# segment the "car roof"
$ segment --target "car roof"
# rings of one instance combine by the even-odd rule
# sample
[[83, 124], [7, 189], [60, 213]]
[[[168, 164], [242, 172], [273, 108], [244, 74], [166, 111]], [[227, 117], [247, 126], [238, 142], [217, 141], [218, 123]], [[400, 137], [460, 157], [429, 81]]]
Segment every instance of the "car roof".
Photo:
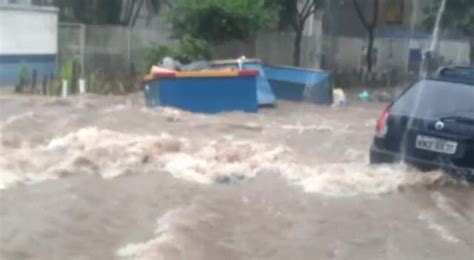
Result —
[[460, 66], [450, 66], [446, 67], [443, 67], [439, 69], [431, 79], [434, 80], [446, 81], [458, 83], [462, 83], [472, 85], [474, 85], [474, 67]]

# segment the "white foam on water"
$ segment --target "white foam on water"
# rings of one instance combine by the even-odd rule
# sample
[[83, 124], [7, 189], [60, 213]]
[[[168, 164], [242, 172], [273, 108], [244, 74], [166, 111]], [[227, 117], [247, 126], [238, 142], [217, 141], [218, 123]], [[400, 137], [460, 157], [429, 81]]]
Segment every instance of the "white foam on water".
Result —
[[[171, 122], [175, 122], [182, 121], [188, 116], [192, 113], [178, 109], [170, 107], [158, 107], [154, 108], [144, 107], [139, 110], [143, 113], [151, 115], [156, 116], [164, 117], [167, 121]], [[205, 115], [197, 115], [193, 114], [192, 116], [197, 117], [202, 117]]]
[[18, 176], [7, 172], [3, 172], [1, 175], [0, 180], [0, 190], [2, 190], [21, 182], [23, 182], [23, 180], [22, 178]]
[[104, 109], [103, 113], [107, 113], [105, 114], [111, 113], [123, 111], [128, 109], [132, 106], [129, 104], [118, 104], [120, 105], [115, 105]]
[[438, 223], [435, 219], [431, 214], [427, 212], [422, 212], [418, 217], [419, 220], [424, 222], [427, 226], [427, 228], [435, 233], [442, 239], [447, 242], [453, 243], [457, 243], [461, 242], [459, 238], [458, 238], [444, 226]]
[[34, 112], [25, 112], [27, 113], [23, 113], [16, 115], [14, 115], [9, 117], [3, 122], [1, 122], [0, 126], [0, 130], [2, 130], [7, 126], [19, 120], [33, 118], [34, 114]]
[[154, 233], [156, 237], [146, 242], [129, 244], [117, 250], [116, 255], [121, 258], [125, 259], [144, 260], [166, 259], [164, 254], [161, 252], [161, 248], [167, 244], [172, 245], [175, 247], [179, 247], [178, 242], [175, 238], [175, 235], [174, 235], [176, 223], [177, 223], [181, 214], [185, 213], [185, 209], [180, 208], [168, 212], [157, 220], [157, 227]]
[[215, 140], [194, 142], [165, 133], [157, 135], [146, 135], [123, 133], [91, 127], [81, 129], [61, 137], [55, 138], [45, 145], [34, 147], [26, 147], [2, 149], [0, 163], [1, 179], [0, 188], [4, 189], [19, 183], [35, 183], [50, 179], [54, 179], [73, 174], [95, 174], [107, 179], [140, 171], [140, 166], [147, 165], [158, 172], [165, 171], [178, 178], [203, 184], [239, 181], [254, 177], [261, 172], [277, 173], [286, 178], [292, 183], [300, 186], [307, 192], [317, 193], [333, 196], [351, 196], [359, 194], [379, 194], [394, 191], [404, 186], [435, 182], [442, 175], [438, 173], [422, 174], [404, 165], [371, 166], [366, 162], [366, 158], [356, 151], [350, 151], [345, 156], [351, 160], [339, 163], [307, 165], [298, 161], [296, 153], [287, 147], [279, 145], [271, 145], [250, 141], [235, 140], [234, 136], [225, 136]]
[[202, 223], [212, 224], [223, 217], [215, 213], [210, 212], [204, 207], [202, 207], [197, 204], [192, 203], [191, 205], [174, 209], [167, 212], [156, 220], [156, 226], [153, 238], [149, 239], [148, 241], [128, 244], [118, 249], [115, 253], [121, 259], [147, 260], [164, 259], [188, 259], [199, 258], [199, 248], [193, 247], [193, 243], [189, 243], [189, 239], [187, 239], [195, 226]]
[[[122, 133], [94, 128], [85, 128], [62, 137], [52, 139], [48, 144], [32, 148], [28, 147], [12, 148], [2, 147], [0, 154], [0, 171], [3, 189], [19, 182], [34, 183], [42, 180], [59, 178], [64, 175], [83, 173], [84, 174], [98, 174], [105, 178], [113, 178], [128, 173], [136, 167], [145, 163], [151, 158], [167, 153], [178, 152], [186, 146], [186, 140], [172, 137], [166, 133], [156, 136], [147, 136]], [[5, 176], [17, 176], [17, 178], [2, 178]], [[2, 179], [9, 179], [8, 183]]]
[[330, 126], [324, 125], [304, 125], [300, 123], [293, 125], [282, 125], [281, 128], [287, 130], [292, 130], [298, 132], [300, 135], [307, 131], [326, 132], [333, 132], [334, 130], [334, 128]]
[[305, 192], [323, 194], [329, 196], [353, 196], [361, 194], [369, 194], [374, 195], [392, 192], [408, 186], [425, 185], [430, 185], [445, 177], [439, 172], [435, 172], [423, 174], [404, 165], [389, 165], [373, 166], [366, 163], [355, 162], [351, 163], [340, 163], [316, 165], [311, 167], [310, 166], [293, 163], [289, 164], [283, 164], [279, 166], [281, 174], [287, 178], [293, 183], [302, 186]]
[[278, 153], [286, 151], [282, 147], [270, 148], [265, 145], [250, 142], [234, 141], [230, 138], [224, 138], [192, 146], [187, 139], [174, 137], [165, 133], [156, 136], [150, 135], [127, 134], [92, 127], [78, 130], [65, 136], [52, 139], [47, 145], [31, 148], [8, 148], [1, 151], [0, 168], [2, 175], [9, 176], [3, 184], [3, 189], [18, 182], [26, 182], [58, 178], [65, 175], [76, 174], [97, 174], [107, 179], [130, 173], [141, 165], [148, 164], [158, 171], [164, 170], [169, 172], [176, 177], [205, 184], [213, 183], [217, 179], [223, 176], [237, 176], [241, 179], [252, 177], [260, 170], [262, 165], [276, 161]]
[[209, 143], [196, 151], [192, 154], [177, 153], [165, 155], [162, 159], [166, 170], [176, 177], [207, 184], [217, 181], [221, 181], [227, 178], [245, 179], [254, 177], [259, 172], [265, 169], [270, 165], [278, 162], [278, 156], [283, 154], [288, 151], [285, 147], [279, 146], [272, 148], [265, 145], [252, 142], [242, 141], [233, 141], [232, 137], [227, 137]]
[[437, 207], [443, 211], [443, 213], [444, 213], [458, 221], [462, 222], [466, 220], [465, 217], [460, 214], [458, 210], [454, 207], [451, 205], [455, 205], [455, 201], [453, 201], [445, 196], [441, 193], [437, 191], [431, 194], [431, 197], [434, 201]]

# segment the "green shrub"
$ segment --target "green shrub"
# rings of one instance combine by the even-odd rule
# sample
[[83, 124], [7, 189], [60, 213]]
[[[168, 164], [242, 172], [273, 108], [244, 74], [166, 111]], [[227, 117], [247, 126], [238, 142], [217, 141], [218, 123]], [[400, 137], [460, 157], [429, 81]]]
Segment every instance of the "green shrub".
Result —
[[209, 42], [216, 43], [236, 39], [244, 40], [256, 34], [259, 30], [269, 28], [275, 25], [278, 17], [279, 10], [279, 6], [272, 1], [268, 0], [177, 0], [175, 5], [170, 14], [169, 19], [173, 29], [174, 37], [181, 38], [185, 35], [202, 38]]
[[211, 58], [210, 49], [208, 42], [204, 40], [192, 37], [189, 35], [185, 35], [181, 40], [178, 48], [176, 51], [176, 55], [174, 58], [181, 62], [186, 63], [196, 60], [203, 60]]
[[186, 35], [182, 38], [177, 46], [161, 45], [152, 46], [152, 47], [148, 49], [145, 59], [146, 71], [152, 66], [162, 61], [164, 57], [170, 57], [174, 59], [183, 63], [188, 63], [197, 60], [206, 60], [211, 58], [211, 54], [209, 45], [207, 41]]
[[59, 74], [61, 80], [67, 80], [69, 84], [71, 84], [73, 79], [74, 68], [75, 64], [80, 64], [80, 62], [79, 57], [74, 56], [74, 57], [69, 58], [66, 62], [61, 68]]
[[28, 66], [23, 62], [21, 62], [20, 67], [18, 78], [18, 83], [15, 87], [15, 92], [20, 93], [24, 92], [25, 88], [29, 85], [30, 85], [31, 81], [30, 72]]

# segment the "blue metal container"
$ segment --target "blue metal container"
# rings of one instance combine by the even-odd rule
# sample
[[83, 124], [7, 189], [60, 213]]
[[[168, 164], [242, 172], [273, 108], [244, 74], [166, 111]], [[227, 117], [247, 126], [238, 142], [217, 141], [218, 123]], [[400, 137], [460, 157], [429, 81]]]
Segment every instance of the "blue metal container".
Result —
[[329, 105], [333, 102], [331, 78], [328, 72], [291, 67], [269, 66], [264, 67], [265, 74], [277, 98], [280, 99], [294, 101], [304, 101], [319, 104]]
[[215, 113], [229, 111], [257, 112], [258, 110], [256, 85], [258, 72], [256, 71], [241, 72], [231, 73], [222, 73], [222, 75], [217, 75], [220, 73], [211, 73], [215, 75], [207, 76], [205, 71], [200, 77], [198, 72], [193, 72], [191, 76], [179, 72], [173, 75], [167, 74], [158, 75], [155, 79], [148, 81], [145, 90], [145, 97], [147, 106], [168, 106], [199, 113]]
[[[257, 98], [259, 106], [275, 106], [277, 102], [276, 101], [276, 97], [265, 75], [265, 72], [261, 63], [259, 59], [243, 59], [242, 62], [242, 68], [248, 70], [256, 70], [260, 73], [257, 78]], [[210, 63], [212, 67], [217, 68], [228, 67], [239, 68], [239, 64], [238, 60], [217, 60]]]

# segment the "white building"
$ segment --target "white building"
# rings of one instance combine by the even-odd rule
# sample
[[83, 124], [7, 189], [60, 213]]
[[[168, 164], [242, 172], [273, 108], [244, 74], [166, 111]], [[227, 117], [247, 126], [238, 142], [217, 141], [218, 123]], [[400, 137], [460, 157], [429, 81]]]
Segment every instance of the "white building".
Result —
[[13, 85], [18, 83], [20, 70], [25, 66], [31, 74], [35, 70], [40, 81], [44, 76], [56, 73], [57, 61], [57, 44], [58, 12], [56, 8], [45, 6], [35, 6], [31, 5], [31, 0], [0, 0], [0, 85]]

